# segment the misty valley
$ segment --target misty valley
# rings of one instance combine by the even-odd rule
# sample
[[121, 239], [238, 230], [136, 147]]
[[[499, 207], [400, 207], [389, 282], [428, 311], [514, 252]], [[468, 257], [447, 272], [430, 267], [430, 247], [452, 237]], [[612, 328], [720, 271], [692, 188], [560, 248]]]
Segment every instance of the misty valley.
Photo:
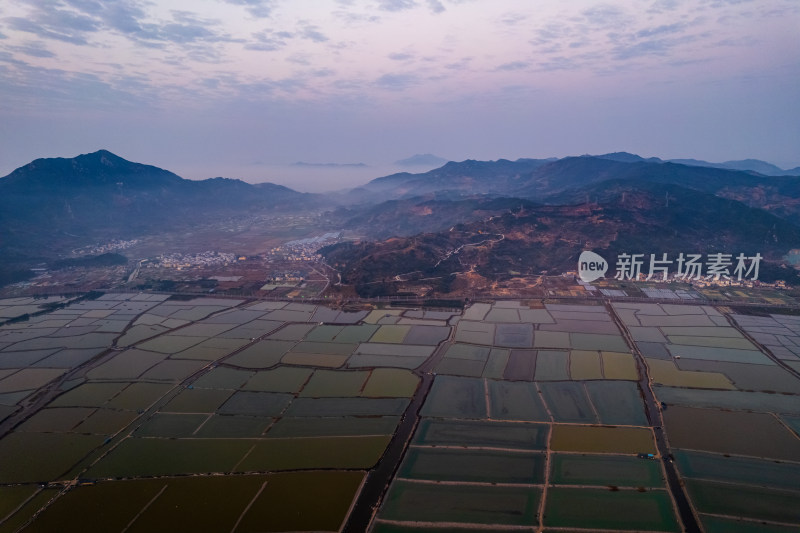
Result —
[[0, 309], [0, 531], [85, 531], [88, 512], [97, 531], [581, 531], [791, 531], [800, 526], [800, 278], [796, 267], [800, 246], [800, 171], [768, 176], [749, 168], [643, 158], [625, 153], [563, 158], [449, 162], [425, 173], [387, 175], [356, 188], [324, 194], [300, 193], [285, 187], [220, 178], [194, 182], [103, 150], [69, 159], [38, 159], [0, 179], [2, 278]]
[[[71, 159], [39, 159], [0, 179], [0, 215], [4, 234], [0, 246], [4, 259], [0, 272], [6, 296], [58, 294], [97, 289], [166, 290], [190, 293], [219, 292], [232, 295], [320, 298], [387, 297], [462, 298], [480, 296], [549, 296], [548, 290], [561, 290], [562, 274], [575, 271], [580, 251], [592, 250], [610, 259], [625, 254], [659, 255], [689, 253], [762, 255], [756, 283], [731, 283], [762, 288], [795, 286], [800, 279], [793, 265], [800, 241], [800, 180], [793, 175], [767, 176], [748, 170], [664, 161], [621, 153], [567, 158], [451, 162], [422, 174], [403, 173], [378, 178], [356, 188], [324, 194], [301, 193], [270, 183], [251, 184], [223, 177], [193, 182], [156, 167], [130, 162], [103, 150]], [[701, 275], [685, 284], [700, 292], [730, 282], [729, 275], [709, 281]], [[631, 282], [630, 295], [641, 295], [642, 286]], [[614, 286], [616, 281], [612, 270], [605, 281]]]

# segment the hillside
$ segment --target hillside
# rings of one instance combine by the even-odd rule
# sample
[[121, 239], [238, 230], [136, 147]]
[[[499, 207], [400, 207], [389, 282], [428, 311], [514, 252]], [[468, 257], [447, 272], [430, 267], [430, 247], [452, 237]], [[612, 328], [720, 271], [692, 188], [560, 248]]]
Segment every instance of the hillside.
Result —
[[70, 158], [37, 159], [0, 179], [0, 251], [8, 258], [50, 255], [57, 251], [87, 244], [109, 238], [125, 239], [149, 233], [163, 231], [164, 227], [177, 228], [223, 217], [280, 208], [288, 204], [298, 205], [313, 198], [275, 184], [252, 185], [239, 180], [216, 178], [200, 181], [187, 180], [160, 168], [128, 161], [105, 150]]
[[522, 206], [530, 207], [536, 205], [530, 201], [516, 198], [500, 198], [481, 196], [452, 200], [446, 194], [433, 194], [424, 196], [396, 200], [391, 200], [374, 205], [342, 207], [333, 212], [331, 217], [333, 225], [350, 229], [357, 233], [373, 239], [384, 239], [395, 236], [408, 236], [420, 233], [434, 232], [448, 229], [455, 225], [482, 220], [491, 216], [501, 214]]
[[361, 195], [367, 198], [405, 198], [433, 193], [447, 192], [453, 194], [468, 196], [476, 194], [486, 194], [503, 195], [516, 189], [520, 183], [528, 177], [533, 170], [554, 161], [554, 159], [519, 159], [515, 161], [501, 159], [496, 161], [484, 161], [468, 160], [461, 162], [449, 162], [439, 168], [420, 174], [400, 173], [375, 179], [352, 192], [354, 197]]
[[598, 199], [599, 203], [547, 206], [526, 206], [482, 221], [458, 225], [451, 230], [369, 243], [335, 245], [323, 251], [328, 262], [342, 273], [343, 281], [354, 285], [360, 294], [366, 295], [397, 290], [396, 276], [405, 281], [421, 278], [435, 278], [452, 282], [452, 274], [470, 272], [490, 280], [504, 279], [517, 272], [527, 276], [546, 272], [552, 274], [574, 269], [579, 253], [586, 248], [615, 257], [619, 253], [728, 253], [762, 254], [770, 263], [764, 265], [762, 279], [786, 276], [795, 279], [797, 273], [779, 268], [782, 256], [800, 242], [800, 228], [763, 210], [749, 207], [739, 202], [673, 185], [640, 182], [636, 180], [612, 180], [585, 191]]

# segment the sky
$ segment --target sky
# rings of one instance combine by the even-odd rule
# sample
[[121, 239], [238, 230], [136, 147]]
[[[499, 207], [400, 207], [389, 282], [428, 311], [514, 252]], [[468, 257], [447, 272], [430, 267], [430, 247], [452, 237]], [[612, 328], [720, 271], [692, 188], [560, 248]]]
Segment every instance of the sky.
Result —
[[[311, 0], [4, 0], [0, 5], [0, 177], [39, 157], [71, 157], [103, 148], [129, 160], [163, 167], [191, 180], [222, 176], [254, 182], [271, 181], [309, 192], [351, 187], [399, 169], [393, 162], [420, 153], [431, 153], [450, 160], [539, 158], [626, 151], [649, 157], [702, 159], [715, 162], [756, 157], [789, 169], [800, 164], [800, 3], [795, 0]], [[305, 163], [366, 164], [362, 167], [297, 166]]]

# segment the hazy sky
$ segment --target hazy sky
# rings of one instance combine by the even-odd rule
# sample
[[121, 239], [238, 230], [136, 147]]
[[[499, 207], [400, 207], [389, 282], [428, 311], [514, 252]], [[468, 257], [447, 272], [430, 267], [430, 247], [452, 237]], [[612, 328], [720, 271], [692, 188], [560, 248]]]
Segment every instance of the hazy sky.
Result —
[[[800, 2], [796, 0], [632, 0], [607, 2], [570, 0], [7, 0], [0, 3], [0, 176], [38, 157], [67, 157], [106, 148], [130, 160], [156, 165], [193, 179], [221, 176], [282, 183], [303, 190], [324, 190], [356, 184], [389, 172], [392, 161], [428, 151], [451, 160], [562, 156], [623, 151], [667, 158], [690, 157], [716, 161], [754, 157], [786, 167], [800, 166]], [[367, 163], [368, 169], [322, 169], [287, 166], [297, 161], [316, 163]]]

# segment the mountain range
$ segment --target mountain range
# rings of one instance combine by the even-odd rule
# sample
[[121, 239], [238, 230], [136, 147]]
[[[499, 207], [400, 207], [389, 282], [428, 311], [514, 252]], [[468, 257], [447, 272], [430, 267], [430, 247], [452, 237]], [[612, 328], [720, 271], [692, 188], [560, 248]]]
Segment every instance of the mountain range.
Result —
[[400, 173], [378, 178], [356, 189], [325, 195], [301, 193], [272, 183], [252, 184], [224, 177], [192, 182], [155, 166], [133, 163], [104, 150], [71, 158], [37, 159], [0, 179], [0, 269], [31, 264], [35, 260], [64, 257], [66, 251], [89, 243], [157, 234], [166, 227], [175, 232], [214, 220], [280, 212], [327, 211], [328, 225], [370, 237], [367, 242], [327, 250], [329, 260], [341, 264], [347, 278], [363, 285], [369, 277], [391, 277], [413, 262], [421, 270], [452, 268], [448, 275], [461, 268], [441, 260], [449, 246], [456, 247], [485, 232], [506, 235], [501, 242], [484, 246], [493, 252], [482, 255], [470, 248], [472, 269], [489, 278], [510, 271], [536, 272], [563, 269], [586, 244], [610, 251], [645, 243], [665, 253], [681, 244], [717, 251], [763, 251], [776, 265], [789, 249], [800, 248], [800, 179], [785, 172], [765, 162], [746, 160], [715, 164], [692, 160], [676, 162], [624, 153], [560, 158], [449, 162], [425, 173]]
[[671, 184], [735, 200], [751, 207], [757, 207], [798, 224], [800, 223], [800, 179], [795, 176], [767, 176], [754, 172], [675, 163], [653, 158], [647, 160], [632, 154], [616, 153], [599, 156], [568, 157], [560, 159], [533, 159], [449, 162], [441, 167], [421, 174], [400, 173], [376, 179], [348, 193], [349, 201], [354, 204], [371, 202], [373, 207], [381, 201], [436, 197], [440, 200], [456, 200], [480, 196], [520, 198], [542, 203], [578, 203], [597, 199], [592, 196], [594, 186], [609, 180], [630, 180], [638, 184], [651, 183]]
[[761, 209], [748, 207], [737, 201], [671, 184], [634, 182], [614, 179], [598, 184], [592, 189], [600, 201], [580, 204], [543, 205], [525, 201], [507, 202], [510, 207], [491, 217], [457, 225], [445, 230], [364, 242], [336, 244], [322, 251], [328, 262], [340, 271], [344, 282], [353, 285], [362, 297], [396, 293], [404, 282], [425, 279], [428, 284], [444, 284], [446, 288], [457, 281], [456, 274], [479, 279], [486, 284], [522, 275], [555, 274], [574, 269], [581, 251], [591, 248], [605, 257], [615, 257], [621, 253], [665, 253], [674, 258], [680, 253], [745, 253], [748, 257], [760, 252], [765, 258], [759, 279], [766, 281], [783, 279], [798, 283], [800, 279], [796, 271], [783, 265], [782, 257], [791, 249], [800, 245], [800, 227]]

